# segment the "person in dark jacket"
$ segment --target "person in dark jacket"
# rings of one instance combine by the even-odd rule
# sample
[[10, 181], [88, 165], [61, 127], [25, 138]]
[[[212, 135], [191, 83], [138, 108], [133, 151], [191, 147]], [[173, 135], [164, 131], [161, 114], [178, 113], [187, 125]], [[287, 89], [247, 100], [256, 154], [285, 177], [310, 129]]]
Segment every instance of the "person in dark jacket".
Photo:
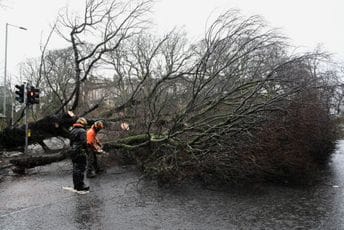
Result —
[[87, 159], [87, 139], [85, 126], [87, 125], [87, 119], [80, 117], [72, 127], [70, 134], [71, 156], [72, 161], [73, 165], [73, 179], [74, 189], [78, 191], [88, 191], [89, 187], [86, 186], [84, 182], [84, 174], [86, 169]]

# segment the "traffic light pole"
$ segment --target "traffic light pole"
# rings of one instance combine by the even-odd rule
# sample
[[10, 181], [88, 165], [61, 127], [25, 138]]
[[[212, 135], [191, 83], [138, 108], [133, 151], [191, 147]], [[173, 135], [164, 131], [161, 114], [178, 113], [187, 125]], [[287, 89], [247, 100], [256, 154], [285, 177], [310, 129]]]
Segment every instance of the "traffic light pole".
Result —
[[[28, 150], [28, 139], [29, 135], [28, 122], [27, 115], [28, 117], [28, 109], [30, 105], [35, 103], [38, 104], [39, 102], [39, 89], [36, 89], [29, 84], [24, 82], [22, 85], [15, 85], [16, 91], [15, 90], [16, 97], [15, 99], [20, 103], [24, 103], [24, 109], [25, 129], [25, 141], [24, 154], [27, 154]], [[13, 113], [13, 109], [12, 107], [12, 111]], [[13, 117], [12, 115], [12, 119], [13, 121]]]
[[24, 111], [25, 119], [25, 143], [24, 154], [27, 154], [28, 148], [28, 130], [27, 113], [28, 106], [27, 101], [27, 95], [28, 83], [25, 83], [24, 86], [24, 103], [25, 107]]
[[15, 109], [14, 105], [15, 101], [14, 103], [14, 97], [12, 93], [11, 96], [11, 126], [13, 126], [14, 122], [14, 109]]
[[[24, 106], [25, 132], [25, 144], [24, 153], [27, 154], [28, 150], [28, 137], [31, 136], [31, 132], [28, 128], [28, 120], [27, 118], [28, 114], [28, 109], [31, 105], [35, 104], [39, 104], [40, 89], [39, 91], [39, 89], [32, 86], [28, 83], [25, 83], [21, 85], [15, 85], [16, 91], [15, 90], [16, 97], [15, 99], [20, 103], [24, 103], [25, 108]], [[12, 111], [13, 113], [13, 109], [12, 107]]]

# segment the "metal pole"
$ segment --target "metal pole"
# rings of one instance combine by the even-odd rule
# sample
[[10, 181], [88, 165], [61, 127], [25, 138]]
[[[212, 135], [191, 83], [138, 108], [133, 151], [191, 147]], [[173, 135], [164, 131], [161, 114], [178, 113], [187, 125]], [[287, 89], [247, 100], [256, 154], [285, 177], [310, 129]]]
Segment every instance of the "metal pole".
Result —
[[5, 52], [4, 69], [4, 91], [3, 108], [3, 114], [6, 119], [6, 103], [7, 91], [6, 93], [7, 87], [6, 85], [7, 81], [7, 56], [8, 38], [8, 26], [16, 27], [17, 28], [23, 30], [27, 30], [27, 28], [20, 26], [13, 25], [8, 23], [6, 23], [5, 36]]
[[14, 99], [12, 95], [12, 99], [11, 112], [11, 126], [15, 125], [14, 124], [14, 112], [15, 108], [14, 103]]
[[[11, 117], [10, 122], [12, 127], [14, 123], [14, 121], [13, 123], [14, 117], [14, 96], [12, 92], [13, 91], [10, 91], [11, 107]], [[10, 85], [10, 89], [12, 89], [12, 85], [11, 84], [12, 80], [10, 77], [10, 81], [8, 82], [10, 82], [9, 87]]]
[[25, 83], [24, 86], [24, 103], [25, 107], [24, 111], [25, 115], [25, 145], [24, 154], [27, 154], [28, 150], [28, 130], [27, 113], [28, 106], [27, 103], [27, 91], [28, 83]]
[[3, 107], [3, 114], [5, 118], [6, 116], [6, 90], [7, 86], [6, 88], [7, 74], [7, 46], [8, 30], [8, 23], [6, 23], [5, 36], [5, 52], [4, 69], [4, 88], [3, 92], [4, 90]]

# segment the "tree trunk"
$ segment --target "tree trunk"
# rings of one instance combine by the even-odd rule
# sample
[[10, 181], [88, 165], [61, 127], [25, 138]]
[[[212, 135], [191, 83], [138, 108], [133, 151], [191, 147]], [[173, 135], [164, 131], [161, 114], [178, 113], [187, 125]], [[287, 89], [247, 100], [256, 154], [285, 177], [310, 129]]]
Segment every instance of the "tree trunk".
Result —
[[[64, 113], [60, 114], [56, 114], [45, 117], [35, 122], [28, 123], [28, 127], [31, 135], [28, 137], [29, 144], [37, 143], [41, 144], [44, 149], [45, 145], [42, 140], [52, 137], [56, 137], [58, 136], [67, 138], [69, 134], [68, 129], [75, 121], [77, 117], [69, 115], [68, 113]], [[8, 127], [3, 130], [0, 134], [0, 149], [23, 149], [25, 144], [25, 125], [18, 127]]]
[[37, 166], [47, 165], [48, 164], [66, 159], [68, 155], [68, 150], [63, 150], [60, 152], [55, 154], [36, 156], [27, 156], [14, 159], [11, 159], [10, 162], [12, 164], [19, 168], [33, 168]]
[[[25, 156], [16, 158], [9, 161], [14, 166], [13, 169], [14, 172], [20, 174], [24, 174], [26, 169], [32, 168], [45, 165], [64, 160], [69, 156], [69, 147], [68, 149], [64, 149], [57, 153], [53, 154], [48, 154], [37, 156]], [[141, 147], [146, 144], [149, 139], [148, 135], [143, 134], [141, 135], [131, 136], [118, 140], [115, 142], [105, 143], [103, 149], [108, 152], [112, 152], [112, 150], [121, 148], [122, 149], [126, 149], [130, 150], [139, 147]]]

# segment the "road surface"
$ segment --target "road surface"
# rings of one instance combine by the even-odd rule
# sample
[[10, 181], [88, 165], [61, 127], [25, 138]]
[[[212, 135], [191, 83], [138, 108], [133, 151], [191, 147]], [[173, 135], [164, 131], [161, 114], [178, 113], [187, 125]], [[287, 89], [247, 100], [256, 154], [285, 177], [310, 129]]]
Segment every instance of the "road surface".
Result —
[[87, 180], [91, 188], [91, 193], [82, 195], [63, 190], [63, 186], [72, 185], [71, 178], [71, 164], [66, 161], [30, 170], [27, 176], [6, 176], [0, 184], [0, 229], [4, 230], [17, 229], [69, 229], [176, 229], [344, 229], [344, 141], [339, 141], [336, 152], [327, 170], [324, 170], [322, 179], [317, 185], [300, 187], [271, 185], [259, 186], [252, 186], [245, 189], [228, 189], [224, 191], [213, 191], [196, 184], [170, 188], [159, 188], [154, 181], [143, 180], [139, 172], [130, 167], [125, 168], [118, 166], [108, 169], [107, 173], [95, 178]]

